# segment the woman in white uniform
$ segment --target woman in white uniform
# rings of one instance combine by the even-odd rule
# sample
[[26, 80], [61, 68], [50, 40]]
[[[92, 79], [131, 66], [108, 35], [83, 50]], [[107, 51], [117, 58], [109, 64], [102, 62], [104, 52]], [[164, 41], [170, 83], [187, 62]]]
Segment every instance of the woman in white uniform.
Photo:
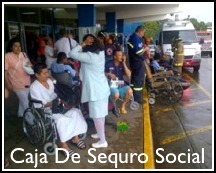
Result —
[[[67, 111], [64, 115], [62, 114], [53, 114], [52, 116], [55, 121], [57, 129], [60, 139], [61, 143], [61, 147], [69, 151], [70, 156], [75, 153], [74, 152], [74, 151], [68, 147], [67, 143], [68, 139], [73, 144], [80, 149], [85, 149], [86, 147], [84, 142], [79, 139], [78, 135], [81, 134], [86, 133], [87, 129], [87, 125], [85, 120], [80, 110], [76, 108], [72, 108], [71, 110]], [[30, 94], [32, 99], [36, 99], [42, 101], [44, 105], [45, 109], [51, 109], [52, 103], [52, 102], [57, 96], [54, 92], [54, 87], [53, 82], [47, 77], [49, 76], [48, 71], [47, 65], [42, 63], [37, 63], [39, 64], [35, 64], [34, 69], [35, 75], [37, 79], [37, 80], [34, 81], [30, 87]], [[35, 104], [35, 107], [39, 107], [42, 105]]]
[[91, 147], [98, 148], [107, 148], [108, 144], [105, 137], [105, 118], [108, 114], [108, 100], [110, 93], [108, 82], [104, 72], [105, 66], [105, 54], [103, 46], [97, 38], [91, 34], [87, 34], [83, 39], [83, 43], [73, 48], [71, 52], [68, 53], [70, 57], [77, 60], [81, 62], [80, 77], [82, 81], [82, 93], [81, 102], [83, 103], [88, 102], [89, 108], [89, 117], [93, 118], [97, 134], [92, 134], [91, 137], [97, 139], [101, 139], [97, 143], [93, 143]]

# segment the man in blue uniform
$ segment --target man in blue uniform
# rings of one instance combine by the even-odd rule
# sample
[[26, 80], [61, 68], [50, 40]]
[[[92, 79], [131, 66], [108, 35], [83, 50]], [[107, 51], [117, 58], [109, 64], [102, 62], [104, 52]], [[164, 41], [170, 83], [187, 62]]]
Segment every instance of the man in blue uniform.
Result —
[[144, 48], [143, 45], [143, 41], [142, 37], [144, 36], [144, 32], [145, 30], [144, 26], [138, 26], [135, 31], [130, 37], [128, 41], [128, 50], [130, 67], [132, 72], [131, 79], [131, 86], [133, 90], [134, 96], [134, 100], [139, 103], [142, 104], [144, 103], [143, 98], [143, 89], [145, 73], [145, 69], [144, 64], [145, 56], [144, 52], [148, 50], [149, 49], [148, 47]]
[[105, 73], [107, 77], [111, 80], [118, 80], [118, 86], [113, 88], [112, 86], [111, 89], [111, 96], [114, 102], [114, 103], [118, 100], [120, 96], [123, 100], [122, 104], [120, 108], [120, 112], [121, 114], [125, 114], [127, 113], [126, 106], [127, 102], [129, 101], [131, 97], [133, 92], [131, 88], [125, 83], [123, 76], [126, 75], [129, 79], [131, 76], [131, 72], [128, 68], [126, 64], [126, 57], [120, 49], [115, 49], [114, 52], [114, 59], [109, 61], [105, 64]]

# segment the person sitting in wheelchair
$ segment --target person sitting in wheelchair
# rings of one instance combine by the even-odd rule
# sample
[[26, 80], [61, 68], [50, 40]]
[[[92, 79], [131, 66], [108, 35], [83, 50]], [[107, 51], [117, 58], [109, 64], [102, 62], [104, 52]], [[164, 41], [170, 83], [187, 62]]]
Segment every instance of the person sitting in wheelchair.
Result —
[[166, 70], [170, 75], [174, 76], [178, 79], [182, 86], [184, 90], [190, 87], [190, 85], [191, 85], [189, 81], [185, 80], [184, 78], [180, 76], [178, 72], [170, 66], [169, 65], [163, 66], [162, 66], [155, 60], [153, 59], [155, 58], [151, 58], [150, 61], [150, 65], [152, 73], [154, 74], [158, 72]]
[[116, 49], [115, 51], [114, 49], [114, 56], [113, 60], [108, 61], [105, 65], [105, 73], [108, 78], [109, 78], [110, 82], [111, 92], [111, 96], [114, 102], [120, 97], [124, 99], [120, 108], [120, 113], [122, 114], [126, 114], [127, 112], [126, 108], [126, 104], [130, 99], [132, 96], [133, 92], [131, 88], [127, 85], [126, 84], [123, 78], [124, 74], [125, 75], [129, 78], [131, 77], [131, 72], [127, 66], [126, 63], [126, 57], [120, 49]]
[[[81, 140], [79, 139], [78, 134], [82, 134], [87, 132], [87, 124], [80, 110], [76, 108], [72, 108], [67, 111], [67, 112], [63, 114], [59, 113], [52, 113], [52, 117], [54, 120], [56, 124], [57, 131], [60, 139], [60, 146], [65, 149], [68, 150], [70, 156], [74, 155], [74, 150], [70, 149], [67, 143], [70, 139], [70, 143], [75, 145], [77, 148], [81, 149], [85, 149], [86, 147], [85, 143]], [[53, 105], [55, 100], [57, 97], [56, 93], [54, 91], [54, 86], [53, 82], [49, 79], [49, 75], [47, 65], [43, 63], [37, 63], [34, 67], [35, 77], [36, 75], [36, 80], [31, 84], [30, 89], [30, 95], [31, 99], [41, 100], [43, 104], [46, 112], [51, 112], [52, 105]], [[41, 105], [36, 103], [34, 103], [35, 108], [41, 107]]]
[[59, 52], [57, 56], [57, 62], [56, 62], [52, 64], [51, 68], [52, 76], [54, 72], [56, 74], [67, 72], [68, 73], [71, 80], [72, 84], [73, 85], [77, 84], [79, 79], [78, 75], [78, 71], [74, 70], [68, 63], [67, 57], [65, 53], [63, 52]]

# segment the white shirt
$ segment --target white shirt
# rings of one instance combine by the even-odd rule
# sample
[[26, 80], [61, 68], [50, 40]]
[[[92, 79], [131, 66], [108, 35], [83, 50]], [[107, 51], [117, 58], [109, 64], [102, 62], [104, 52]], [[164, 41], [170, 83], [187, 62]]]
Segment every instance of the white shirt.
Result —
[[56, 62], [57, 59], [54, 57], [54, 51], [53, 47], [52, 47], [48, 45], [45, 47], [45, 49], [46, 63], [49, 70], [51, 67], [52, 63]]
[[[68, 58], [69, 56], [68, 54], [71, 50], [70, 45], [68, 37], [63, 37], [59, 39], [54, 45], [54, 50], [57, 50], [58, 54], [60, 52], [64, 52], [67, 56]], [[77, 44], [78, 43], [74, 40], [70, 38], [72, 48], [74, 48]]]
[[[48, 85], [49, 83], [49, 88], [47, 89], [37, 80], [36, 80], [31, 84], [30, 89], [30, 94], [32, 99], [41, 100], [44, 105], [48, 103], [49, 102], [53, 101], [57, 96], [55, 92], [54, 91], [54, 86], [53, 82], [49, 79], [47, 81]], [[36, 103], [34, 103], [34, 105], [36, 108], [41, 107], [41, 105]]]

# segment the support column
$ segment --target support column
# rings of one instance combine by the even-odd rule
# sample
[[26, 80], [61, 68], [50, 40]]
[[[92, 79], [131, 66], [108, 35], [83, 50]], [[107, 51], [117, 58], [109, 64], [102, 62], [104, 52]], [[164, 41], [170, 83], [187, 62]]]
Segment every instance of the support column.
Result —
[[96, 30], [96, 11], [94, 5], [95, 4], [79, 4], [77, 5], [78, 15], [78, 22], [79, 38], [79, 42], [82, 42], [82, 39], [84, 35], [89, 34], [95, 34]]
[[124, 19], [118, 19], [117, 22], [117, 33], [123, 33], [124, 25]]
[[118, 37], [118, 42], [121, 46], [122, 48], [123, 53], [125, 49], [124, 44], [125, 46], [125, 38], [123, 33], [124, 29], [124, 19], [118, 19], [117, 22], [117, 31], [118, 35], [117, 39]]
[[107, 12], [106, 15], [106, 32], [109, 33], [115, 33], [116, 31], [116, 13], [114, 12]]

